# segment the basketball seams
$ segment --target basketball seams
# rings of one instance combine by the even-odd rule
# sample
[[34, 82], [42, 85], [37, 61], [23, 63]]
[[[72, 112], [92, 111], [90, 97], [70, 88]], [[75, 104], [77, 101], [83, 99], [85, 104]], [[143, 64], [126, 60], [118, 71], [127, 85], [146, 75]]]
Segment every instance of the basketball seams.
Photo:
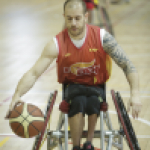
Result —
[[[20, 115], [23, 119], [24, 117], [24, 120], [28, 117], [25, 117], [21, 114]], [[19, 114], [19, 113], [16, 109], [15, 111]]]
[[15, 130], [13, 131], [16, 133], [21, 124], [20, 122], [12, 122], [14, 123], [18, 123], [19, 124]]
[[[28, 110], [28, 112], [31, 116], [33, 112], [37, 109], [38, 109], [41, 114], [42, 115], [43, 115], [42, 111], [37, 107], [36, 107], [35, 106], [30, 104], [30, 106], [34, 106], [35, 108], [36, 109], [33, 109], [30, 113]], [[29, 108], [28, 107], [28, 109], [29, 109]]]
[[[30, 116], [32, 116], [32, 113], [38, 108], [36, 108], [30, 113], [29, 111], [28, 114], [25, 118], [22, 114], [24, 113], [20, 114], [24, 119], [25, 122], [25, 119], [28, 123], [32, 123], [30, 122], [26, 119]], [[33, 105], [32, 104], [32, 106], [33, 106]], [[17, 111], [17, 110], [16, 109], [16, 111]], [[18, 111], [18, 113], [19, 113], [19, 112]], [[41, 113], [41, 112], [40, 111], [40, 113]]]
[[[15, 116], [16, 117], [13, 116], [13, 112], [11, 110], [9, 117], [10, 118], [15, 118], [17, 117]], [[16, 116], [18, 117], [21, 115], [18, 111], [14, 109], [14, 110], [19, 116]]]
[[[25, 117], [21, 114], [19, 115], [23, 118], [22, 122], [18, 122], [16, 121], [12, 123], [18, 123], [19, 124], [15, 130], [15, 132], [14, 130], [15, 134], [20, 127], [21, 126], [23, 127], [23, 131], [25, 134], [25, 127], [23, 123], [25, 121], [27, 121], [29, 123], [28, 127], [29, 129], [30, 124], [31, 124], [33, 123], [27, 120], [27, 119], [30, 115], [30, 114], [26, 117]], [[19, 114], [19, 113], [16, 109], [15, 111]], [[38, 131], [39, 133], [39, 130]]]
[[[33, 124], [31, 123], [36, 120], [32, 119], [28, 119], [31, 118], [37, 118], [35, 119], [40, 118], [42, 119], [44, 117], [36, 117], [32, 116], [32, 113], [38, 109], [39, 110], [36, 106], [30, 113], [28, 107], [26, 107], [28, 114], [26, 118], [24, 119], [29, 123], [28, 126], [26, 126], [29, 130], [29, 127], [31, 124], [38, 132], [39, 134], [40, 131], [36, 128], [35, 128], [36, 127], [32, 125]], [[44, 121], [44, 119], [42, 120], [37, 120], [40, 121]], [[40, 109], [40, 112], [42, 115], [41, 111]], [[28, 135], [26, 136], [29, 136], [29, 132]], [[31, 106], [33, 106], [32, 104]], [[32, 120], [33, 120], [32, 122], [31, 120]], [[23, 114], [23, 113], [22, 112], [22, 114]], [[26, 128], [26, 130], [27, 130], [27, 129]]]
[[[36, 122], [38, 120], [35, 120], [31, 122], [30, 121], [30, 125], [34, 127], [38, 132], [40, 132], [32, 123], [32, 122]], [[41, 120], [41, 122], [42, 122], [42, 121]]]
[[[16, 118], [13, 118], [10, 120], [10, 123], [18, 123], [19, 124], [15, 130], [13, 129], [14, 132], [17, 133], [18, 130], [22, 125], [23, 129], [24, 129], [24, 127], [22, 123], [24, 122], [25, 119], [20, 115], [19, 117]], [[14, 119], [18, 119], [19, 120], [18, 118], [20, 117], [20, 118], [23, 118], [23, 120], [20, 122]], [[23, 131], [24, 132], [24, 130]], [[14, 120], [14, 121], [13, 120]], [[12, 121], [13, 121], [13, 122]]]
[[[22, 126], [23, 130], [21, 133], [24, 135], [25, 135], [24, 128], [24, 126], [20, 123], [18, 124], [20, 124], [16, 130], [15, 133], [19, 134], [18, 133], [17, 131], [19, 130], [20, 126], [21, 128]], [[19, 135], [22, 137], [25, 137], [21, 135]], [[19, 131], [19, 133], [20, 133], [20, 132]]]
[[19, 105], [13, 109], [13, 112], [11, 116], [10, 117], [9, 122], [10, 120], [10, 125], [15, 134], [16, 134], [21, 137], [26, 138], [32, 137], [38, 134], [42, 129], [44, 125], [44, 116], [41, 110], [36, 106], [29, 104], [25, 103], [21, 103], [23, 104]]

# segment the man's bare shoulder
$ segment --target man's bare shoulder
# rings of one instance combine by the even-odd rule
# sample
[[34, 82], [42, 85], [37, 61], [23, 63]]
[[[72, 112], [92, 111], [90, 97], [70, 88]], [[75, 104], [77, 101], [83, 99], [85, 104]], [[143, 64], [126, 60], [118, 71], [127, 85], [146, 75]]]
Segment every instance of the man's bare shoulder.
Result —
[[47, 56], [45, 57], [57, 58], [58, 54], [58, 51], [55, 43], [53, 38], [50, 39], [50, 40], [46, 45], [43, 52], [43, 55]]

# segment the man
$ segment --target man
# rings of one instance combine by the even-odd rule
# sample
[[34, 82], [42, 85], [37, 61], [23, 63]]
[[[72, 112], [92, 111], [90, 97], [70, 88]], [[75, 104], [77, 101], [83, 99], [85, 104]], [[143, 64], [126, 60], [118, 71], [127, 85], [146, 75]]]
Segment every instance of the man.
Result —
[[[104, 84], [109, 77], [106, 62], [108, 55], [113, 59], [124, 72], [129, 83], [131, 93], [131, 97], [128, 103], [128, 111], [132, 105], [132, 117], [137, 118], [141, 108], [141, 103], [139, 95], [138, 80], [138, 75], [136, 69], [132, 63], [125, 54], [114, 38], [107, 32], [105, 30], [101, 30], [95, 26], [91, 26], [86, 24], [88, 17], [85, 4], [82, 0], [67, 0], [64, 5], [64, 13], [66, 29], [60, 33], [47, 44], [44, 49], [40, 57], [35, 64], [22, 78], [18, 84], [17, 88], [12, 98], [12, 101], [10, 105], [9, 111], [11, 111], [15, 104], [20, 100], [22, 95], [28, 92], [29, 89], [33, 87], [34, 84], [40, 75], [45, 71], [55, 58], [57, 58], [58, 81], [61, 83], [67, 83], [70, 91], [71, 88], [76, 91], [76, 87], [80, 86], [87, 87], [96, 87], [99, 85]], [[86, 141], [83, 147], [84, 150], [94, 150], [93, 146], [91, 145], [94, 134], [94, 130], [99, 112], [100, 104], [99, 98], [94, 95], [88, 97], [84, 95], [79, 95], [81, 96], [76, 96], [72, 99], [70, 99], [71, 103], [69, 113], [69, 120], [73, 145], [73, 150], [80, 150], [80, 140], [82, 131], [84, 124], [84, 115], [88, 113], [88, 136]], [[103, 89], [99, 88], [102, 94], [101, 93], [103, 99]]]

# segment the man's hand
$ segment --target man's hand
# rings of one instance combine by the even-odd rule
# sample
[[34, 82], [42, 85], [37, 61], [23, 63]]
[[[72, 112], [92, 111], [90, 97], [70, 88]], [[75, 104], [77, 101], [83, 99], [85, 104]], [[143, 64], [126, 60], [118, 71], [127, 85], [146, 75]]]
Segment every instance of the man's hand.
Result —
[[133, 119], [138, 118], [140, 112], [142, 107], [142, 102], [141, 104], [140, 97], [138, 96], [132, 96], [128, 102], [127, 106], [127, 110], [129, 113], [131, 105], [132, 107], [132, 117], [135, 118]]
[[10, 114], [13, 109], [14, 108], [16, 104], [20, 103], [24, 102], [23, 101], [22, 102], [18, 96], [13, 96], [12, 98], [11, 105], [10, 103], [9, 108], [6, 114], [6, 115], [5, 119], [9, 119]]

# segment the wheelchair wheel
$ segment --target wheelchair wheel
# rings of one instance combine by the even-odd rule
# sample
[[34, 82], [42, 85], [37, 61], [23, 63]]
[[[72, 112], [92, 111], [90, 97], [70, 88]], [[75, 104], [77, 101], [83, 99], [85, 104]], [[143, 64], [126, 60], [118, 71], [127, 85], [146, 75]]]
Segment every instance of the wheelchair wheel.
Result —
[[136, 137], [135, 133], [130, 120], [125, 107], [121, 97], [118, 91], [116, 94], [113, 89], [112, 91], [111, 89], [112, 98], [114, 102], [116, 110], [117, 110], [119, 120], [122, 127], [120, 128], [122, 128], [124, 132], [123, 131], [124, 137], [125, 137], [128, 144], [130, 148], [130, 150], [141, 150], [140, 145], [139, 147], [138, 141]]
[[107, 11], [106, 12], [106, 8], [100, 7], [99, 6], [100, 12], [102, 14], [100, 14], [103, 19], [103, 23], [102, 24], [109, 33], [114, 36], [114, 33], [111, 21]]
[[46, 131], [47, 132], [46, 128], [47, 130], [47, 127], [50, 117], [53, 107], [54, 104], [56, 99], [57, 91], [53, 91], [55, 92], [51, 94], [49, 100], [48, 99], [48, 104], [46, 109], [44, 117], [45, 121], [43, 129], [39, 134], [38, 136], [37, 134], [37, 136], [34, 143], [32, 150], [39, 150], [42, 144], [41, 144], [43, 140], [44, 135], [47, 135]]

